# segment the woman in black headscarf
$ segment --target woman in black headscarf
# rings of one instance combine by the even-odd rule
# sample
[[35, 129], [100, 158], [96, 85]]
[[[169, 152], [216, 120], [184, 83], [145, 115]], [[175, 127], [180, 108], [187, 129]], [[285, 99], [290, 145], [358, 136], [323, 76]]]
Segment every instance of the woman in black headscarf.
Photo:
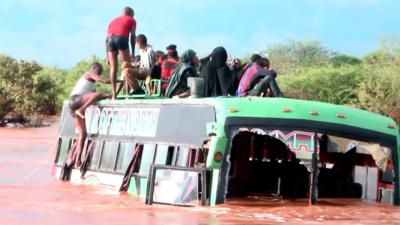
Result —
[[198, 64], [198, 59], [195, 53], [191, 48], [182, 53], [180, 62], [176, 65], [169, 81], [165, 96], [170, 98], [175, 97], [187, 97], [191, 94], [187, 83], [187, 77], [197, 77], [197, 72], [196, 68]]
[[226, 50], [222, 47], [216, 47], [210, 55], [203, 60], [203, 66], [201, 67], [200, 76], [204, 78], [205, 84], [205, 97], [225, 96], [230, 95], [235, 95], [235, 90], [236, 92], [237, 87], [235, 87], [235, 79], [226, 63], [227, 58], [227, 54]]

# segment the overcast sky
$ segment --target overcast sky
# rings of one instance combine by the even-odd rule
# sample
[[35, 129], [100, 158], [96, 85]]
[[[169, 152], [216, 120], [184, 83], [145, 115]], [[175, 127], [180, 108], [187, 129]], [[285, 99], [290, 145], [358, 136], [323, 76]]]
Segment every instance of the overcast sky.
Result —
[[164, 50], [167, 45], [173, 43], [178, 44], [178, 52], [191, 47], [201, 56], [207, 54], [215, 47], [221, 45], [227, 49], [229, 55], [241, 57], [253, 52], [260, 51], [273, 44], [291, 41], [317, 40], [330, 49], [355, 56], [361, 56], [377, 48], [382, 37], [390, 35], [400, 36], [400, 1], [396, 0], [230, 0], [86, 0], [2, 0], [0, 6], [0, 53], [9, 55], [18, 59], [35, 60], [41, 63], [62, 68], [68, 68], [80, 61], [94, 55], [105, 57], [104, 41], [108, 24], [114, 17], [120, 15], [124, 6], [130, 6], [134, 9], [137, 22], [137, 34], [144, 33], [155, 50]]

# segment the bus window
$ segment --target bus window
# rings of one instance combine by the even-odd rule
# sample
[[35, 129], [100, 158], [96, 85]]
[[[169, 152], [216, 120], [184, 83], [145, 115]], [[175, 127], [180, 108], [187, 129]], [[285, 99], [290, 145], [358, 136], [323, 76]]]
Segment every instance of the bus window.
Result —
[[71, 143], [71, 139], [67, 138], [61, 138], [60, 137], [59, 142], [62, 142], [59, 145], [58, 157], [57, 161], [57, 165], [62, 166], [64, 162], [68, 152], [70, 148]]
[[188, 159], [190, 151], [189, 147], [187, 146], [179, 146], [178, 154], [177, 155], [176, 166], [180, 166], [185, 167], [188, 165]]
[[150, 165], [151, 164], [153, 163], [155, 150], [155, 144], [144, 144], [140, 164], [139, 174], [143, 175], [147, 175], [149, 173]]
[[116, 171], [122, 173], [124, 173], [129, 165], [130, 161], [132, 160], [133, 154], [135, 148], [135, 144], [133, 143], [120, 143], [119, 153], [118, 155], [116, 167]]
[[116, 159], [118, 151], [119, 142], [113, 141], [105, 141], [101, 157], [100, 166], [100, 170], [102, 170], [113, 171], [114, 169]]
[[154, 164], [166, 165], [167, 161], [169, 145], [157, 145], [156, 155]]
[[198, 148], [196, 151], [195, 160], [195, 165], [204, 164], [205, 164], [206, 154], [207, 149], [202, 148]]
[[205, 163], [204, 151], [205, 151], [204, 149], [200, 148], [194, 149], [196, 148], [190, 148], [189, 150], [188, 167], [198, 167]]
[[188, 167], [194, 167], [194, 166], [196, 162], [196, 152], [199, 150], [191, 148], [189, 150], [188, 163]]
[[82, 162], [84, 161], [88, 151], [88, 147], [89, 147], [92, 141], [93, 140], [86, 139], [84, 143], [84, 145], [80, 155], [80, 158]]
[[174, 146], [170, 146], [169, 145], [168, 150], [166, 161], [166, 165], [172, 165], [174, 161], [175, 162], [174, 158], [175, 156], [175, 148]]
[[393, 169], [391, 168], [387, 169], [385, 171], [381, 172], [380, 182], [382, 183], [386, 183], [391, 184], [394, 182], [393, 177], [394, 177], [393, 174]]
[[98, 170], [99, 166], [100, 157], [103, 145], [103, 141], [101, 140], [96, 140], [95, 142], [94, 140], [93, 152], [93, 156], [90, 165], [90, 169], [93, 170]]
[[168, 204], [184, 206], [197, 206], [206, 204], [206, 173], [205, 168], [188, 168], [159, 165], [154, 165], [153, 168], [150, 179], [149, 191], [146, 200], [146, 204]]

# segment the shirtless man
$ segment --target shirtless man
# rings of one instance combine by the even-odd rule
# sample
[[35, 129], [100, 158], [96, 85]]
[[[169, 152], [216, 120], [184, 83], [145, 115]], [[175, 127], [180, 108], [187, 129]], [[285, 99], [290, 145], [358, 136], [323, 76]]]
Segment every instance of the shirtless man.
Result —
[[[110, 66], [110, 73], [112, 88], [112, 99], [115, 99], [116, 95], [116, 79], [118, 63], [118, 53], [123, 61], [130, 62], [134, 57], [135, 44], [136, 34], [135, 36], [136, 28], [136, 22], [133, 17], [134, 13], [133, 9], [129, 7], [125, 7], [122, 15], [112, 20], [108, 27], [107, 36], [105, 44], [107, 52], [107, 60]], [[128, 41], [130, 43], [132, 54], [130, 54]]]

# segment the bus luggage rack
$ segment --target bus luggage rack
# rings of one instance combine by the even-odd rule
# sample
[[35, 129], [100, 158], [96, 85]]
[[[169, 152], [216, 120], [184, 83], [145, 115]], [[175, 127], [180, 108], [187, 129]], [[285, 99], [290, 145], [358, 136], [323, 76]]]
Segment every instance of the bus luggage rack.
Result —
[[145, 81], [141, 80], [138, 80], [138, 82], [140, 89], [139, 88], [140, 91], [136, 93], [127, 93], [118, 95], [117, 98], [125, 98], [123, 99], [130, 98], [139, 98], [154, 97], [158, 97], [162, 96], [162, 83], [167, 81], [159, 79], [152, 79], [150, 82], [150, 90], [148, 90], [145, 84]]
[[150, 205], [155, 204], [162, 204], [180, 206], [199, 206], [197, 205], [206, 206], [206, 168], [199, 168], [159, 165], [155, 164], [151, 166], [149, 179], [148, 180], [148, 191], [146, 197], [146, 204]]

